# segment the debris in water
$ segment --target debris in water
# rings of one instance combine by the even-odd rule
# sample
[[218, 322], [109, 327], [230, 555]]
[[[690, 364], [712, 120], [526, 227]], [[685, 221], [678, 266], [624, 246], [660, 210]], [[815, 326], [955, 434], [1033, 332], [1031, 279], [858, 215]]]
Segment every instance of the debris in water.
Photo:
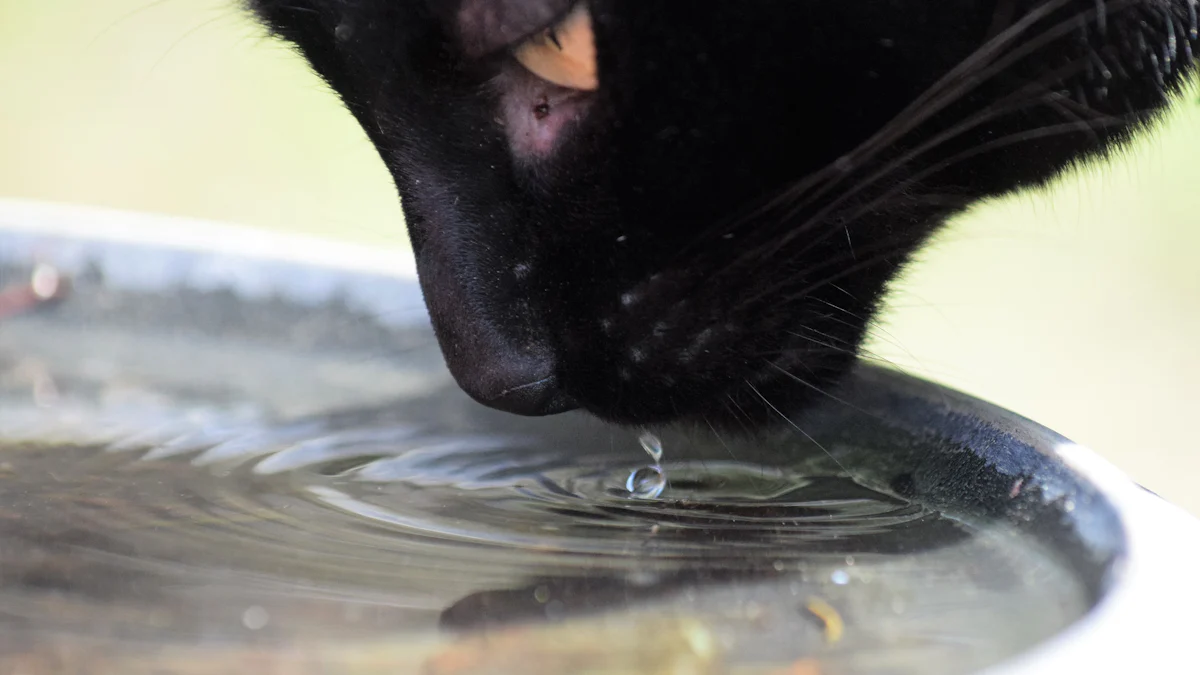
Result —
[[828, 603], [818, 597], [811, 597], [807, 602], [804, 608], [822, 622], [826, 641], [831, 644], [838, 642], [844, 634], [844, 622], [838, 611]]
[[821, 671], [819, 661], [807, 657], [793, 662], [782, 669], [770, 671], [770, 675], [820, 675]]
[[55, 268], [48, 265], [39, 264], [34, 269], [28, 281], [10, 286], [0, 288], [0, 319], [19, 314], [64, 297], [68, 293], [69, 283]]

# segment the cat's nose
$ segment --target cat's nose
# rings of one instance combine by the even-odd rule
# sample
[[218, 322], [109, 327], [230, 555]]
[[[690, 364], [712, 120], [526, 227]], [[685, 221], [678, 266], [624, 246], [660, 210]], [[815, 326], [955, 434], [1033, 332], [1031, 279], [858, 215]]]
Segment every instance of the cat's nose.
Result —
[[542, 344], [514, 340], [496, 327], [477, 316], [463, 313], [435, 314], [435, 325], [439, 326], [438, 335], [449, 370], [460, 388], [477, 402], [500, 411], [526, 416], [544, 416], [572, 410], [580, 406], [563, 389], [555, 373], [558, 363], [553, 351]]
[[[544, 416], [572, 410], [580, 406], [563, 389], [556, 372], [559, 363], [551, 346], [531, 335], [533, 326], [522, 326], [513, 320], [494, 319], [461, 308], [467, 304], [441, 287], [427, 294], [427, 301], [447, 366], [460, 388], [477, 402], [500, 411], [526, 416]], [[522, 336], [512, 334], [522, 329], [526, 330]]]
[[557, 362], [552, 351], [541, 345], [522, 344], [493, 329], [482, 329], [480, 324], [462, 320], [462, 314], [444, 322], [438, 336], [456, 347], [444, 352], [451, 372], [460, 387], [474, 400], [497, 410], [525, 416], [544, 416], [573, 410], [579, 406], [561, 387], [555, 373]]
[[435, 333], [448, 368], [458, 385], [475, 401], [500, 411], [527, 416], [551, 415], [580, 407], [564, 390], [556, 373], [561, 363], [543, 318], [528, 308], [529, 287], [522, 282], [523, 277], [500, 263], [517, 258], [519, 253], [501, 251], [495, 246], [477, 247], [465, 241], [453, 226], [427, 229], [417, 256], [418, 276]]
[[544, 416], [576, 409], [577, 405], [559, 386], [557, 378], [543, 369], [522, 367], [523, 364], [508, 364], [499, 368], [499, 373], [494, 372], [487, 378], [488, 386], [482, 388], [474, 387], [469, 383], [464, 387], [471, 396], [485, 405], [505, 412], [527, 416]]

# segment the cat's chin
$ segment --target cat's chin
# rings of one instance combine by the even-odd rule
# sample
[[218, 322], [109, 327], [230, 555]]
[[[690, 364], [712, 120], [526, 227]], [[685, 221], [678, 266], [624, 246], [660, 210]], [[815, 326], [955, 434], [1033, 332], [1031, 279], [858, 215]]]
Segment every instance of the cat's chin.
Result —
[[823, 396], [815, 391], [789, 387], [781, 380], [773, 385], [756, 386], [757, 392], [747, 388], [731, 390], [716, 406], [710, 401], [694, 410], [680, 409], [665, 410], [653, 404], [641, 409], [623, 408], [619, 410], [582, 408], [587, 412], [607, 423], [632, 429], [683, 425], [707, 428], [724, 435], [750, 436], [783, 427], [795, 427], [804, 423], [804, 413]]
[[641, 387], [638, 382], [627, 382], [615, 389], [598, 384], [591, 392], [576, 392], [572, 399], [582, 410], [608, 423], [631, 428], [652, 427], [679, 423], [701, 425], [723, 433], [752, 434], [782, 426], [794, 427], [803, 423], [804, 412], [823, 399], [837, 400], [836, 387], [855, 362], [850, 358], [798, 369], [804, 376], [779, 368], [770, 368], [739, 379], [725, 382], [706, 381], [680, 382], [661, 387], [648, 379]]

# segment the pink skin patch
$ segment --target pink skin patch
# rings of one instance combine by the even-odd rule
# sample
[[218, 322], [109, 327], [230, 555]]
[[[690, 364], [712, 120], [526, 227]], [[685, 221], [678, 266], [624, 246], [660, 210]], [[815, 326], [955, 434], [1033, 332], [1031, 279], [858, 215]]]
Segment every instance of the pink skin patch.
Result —
[[595, 92], [577, 90], [556, 85], [539, 78], [518, 65], [514, 64], [492, 82], [499, 93], [500, 119], [513, 154], [518, 160], [534, 161], [546, 159], [553, 155], [561, 137], [577, 125], [588, 114]]

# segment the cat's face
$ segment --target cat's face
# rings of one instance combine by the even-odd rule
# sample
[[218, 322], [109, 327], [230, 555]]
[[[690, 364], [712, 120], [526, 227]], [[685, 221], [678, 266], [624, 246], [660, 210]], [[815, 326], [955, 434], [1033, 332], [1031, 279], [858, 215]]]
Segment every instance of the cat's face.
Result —
[[580, 407], [619, 423], [649, 423], [696, 415], [720, 422], [764, 419], [811, 399], [849, 366], [885, 286], [912, 252], [947, 215], [980, 197], [1045, 179], [1081, 153], [1098, 147], [1132, 117], [1162, 102], [1161, 77], [1141, 68], [1177, 27], [1176, 62], [1158, 68], [1172, 82], [1189, 43], [1187, 1], [1124, 3], [1098, 33], [1094, 0], [993, 1], [791, 0], [713, 3], [540, 0], [252, 0], [254, 9], [276, 33], [296, 44], [357, 117], [395, 177], [416, 253], [421, 284], [449, 368], [465, 391], [488, 405], [528, 415]]

